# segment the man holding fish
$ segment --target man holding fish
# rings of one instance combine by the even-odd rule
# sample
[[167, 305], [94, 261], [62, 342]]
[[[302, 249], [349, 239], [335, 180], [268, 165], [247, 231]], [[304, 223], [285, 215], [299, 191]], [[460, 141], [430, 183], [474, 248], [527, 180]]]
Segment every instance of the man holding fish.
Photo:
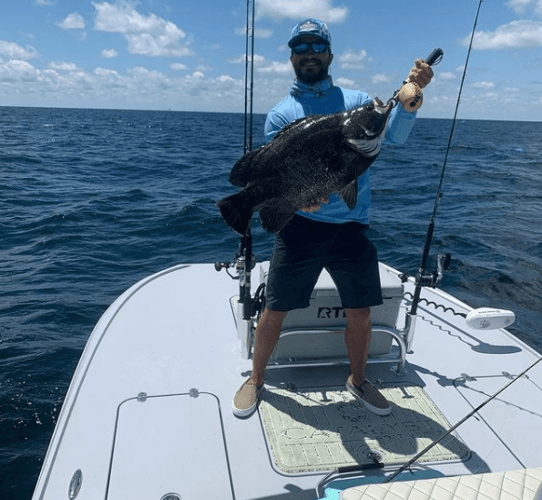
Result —
[[[253, 358], [253, 369], [250, 377], [241, 387], [233, 399], [232, 408], [236, 416], [246, 418], [255, 411], [264, 386], [264, 375], [267, 362], [279, 338], [282, 322], [288, 311], [298, 308], [308, 307], [311, 293], [322, 269], [326, 268], [336, 283], [347, 318], [345, 341], [350, 361], [351, 372], [345, 387], [370, 411], [379, 415], [389, 415], [392, 407], [379, 391], [364, 377], [371, 332], [370, 319], [370, 307], [382, 304], [377, 254], [374, 246], [365, 235], [369, 223], [368, 214], [370, 203], [370, 180], [368, 170], [340, 191], [310, 199], [291, 217], [275, 216], [266, 223], [278, 229], [269, 270], [266, 306], [258, 323]], [[295, 25], [288, 44], [291, 49], [291, 60], [296, 78], [288, 96], [268, 114], [265, 126], [266, 138], [270, 141], [283, 129], [296, 120], [314, 115], [326, 115], [366, 107], [372, 101], [366, 93], [340, 88], [334, 85], [329, 70], [333, 57], [329, 30], [323, 22], [316, 19], [307, 19]], [[389, 144], [401, 144], [406, 140], [417, 116], [405, 102], [391, 109], [377, 145], [372, 138], [346, 138], [348, 152], [341, 148], [341, 160], [345, 155], [356, 154], [361, 157], [370, 157], [373, 149], [378, 154], [382, 140]], [[421, 89], [429, 83], [433, 75], [431, 67], [419, 58], [406, 78]], [[321, 145], [316, 139], [309, 154], [318, 156]], [[302, 123], [304, 127], [313, 126], [318, 130], [316, 117], [313, 122]], [[294, 155], [295, 159], [302, 162], [305, 157]], [[261, 207], [260, 216], [266, 213]]]

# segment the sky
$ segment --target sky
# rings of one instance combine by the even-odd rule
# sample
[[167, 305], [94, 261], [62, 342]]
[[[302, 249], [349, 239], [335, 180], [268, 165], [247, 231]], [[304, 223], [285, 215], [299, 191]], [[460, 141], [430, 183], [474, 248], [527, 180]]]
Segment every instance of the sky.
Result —
[[[229, 112], [244, 112], [244, 97], [246, 0], [2, 0], [0, 12], [0, 106], [64, 107]], [[255, 24], [254, 107], [255, 113], [266, 113], [286, 95], [294, 78], [287, 45], [292, 27], [303, 18], [316, 17], [326, 22], [331, 32], [334, 60], [330, 71], [336, 85], [362, 90], [385, 101], [406, 77], [415, 59], [424, 58], [437, 46], [444, 50], [443, 62], [434, 68], [435, 78], [424, 91], [424, 103], [417, 116], [431, 118], [453, 118], [479, 0], [301, 0], [255, 0], [256, 19]], [[542, 117], [542, 0], [483, 0], [475, 33], [458, 115], [461, 119], [483, 119], [540, 121]]]

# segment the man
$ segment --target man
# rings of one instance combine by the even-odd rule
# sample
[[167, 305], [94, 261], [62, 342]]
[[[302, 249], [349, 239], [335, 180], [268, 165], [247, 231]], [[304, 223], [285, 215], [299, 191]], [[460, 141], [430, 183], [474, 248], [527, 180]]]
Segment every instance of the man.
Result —
[[[370, 322], [370, 307], [382, 304], [376, 249], [365, 235], [368, 224], [368, 212], [370, 205], [369, 171], [358, 178], [358, 203], [351, 211], [336, 192], [324, 200], [317, 200], [302, 209], [276, 236], [268, 278], [266, 307], [257, 325], [252, 374], [235, 395], [232, 405], [233, 414], [244, 419], [255, 411], [264, 386], [264, 374], [267, 362], [279, 338], [282, 322], [288, 311], [308, 306], [311, 293], [321, 271], [325, 267], [336, 283], [347, 318], [345, 341], [350, 361], [351, 372], [345, 387], [371, 411], [379, 415], [388, 415], [391, 411], [391, 406], [378, 390], [364, 377], [371, 331]], [[268, 114], [265, 126], [266, 139], [271, 140], [278, 131], [294, 120], [313, 114], [327, 114], [352, 109], [371, 100], [366, 93], [334, 87], [329, 71], [333, 58], [330, 33], [326, 25], [317, 19], [307, 19], [294, 27], [288, 44], [291, 49], [291, 60], [296, 78], [288, 96]], [[404, 142], [412, 129], [416, 114], [399, 105], [392, 111], [385, 135], [385, 142], [395, 144]], [[408, 79], [423, 88], [429, 83], [433, 75], [431, 68], [420, 59], [410, 71]]]

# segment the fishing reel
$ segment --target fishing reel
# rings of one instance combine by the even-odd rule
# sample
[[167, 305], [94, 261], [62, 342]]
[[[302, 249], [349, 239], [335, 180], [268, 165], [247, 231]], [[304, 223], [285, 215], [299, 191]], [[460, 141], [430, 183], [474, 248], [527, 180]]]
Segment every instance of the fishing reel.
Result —
[[[225, 269], [227, 274], [233, 279], [240, 279], [241, 275], [245, 272], [246, 263], [245, 250], [242, 244], [240, 244], [233, 261], [215, 262], [214, 266], [216, 271], [219, 272], [223, 269]], [[252, 252], [249, 260], [250, 264], [250, 271], [254, 268], [256, 264], [256, 260], [255, 256]], [[230, 272], [230, 268], [234, 270], [236, 274], [235, 275]]]
[[448, 253], [444, 254], [439, 254], [437, 257], [437, 269], [429, 273], [424, 273], [421, 269], [417, 277], [420, 286], [425, 287], [429, 287], [434, 288], [441, 280], [443, 276], [445, 271], [449, 269], [451, 262], [451, 254]]
[[[219, 272], [224, 268], [231, 278], [239, 281], [239, 305], [242, 309], [240, 316], [245, 320], [249, 322], [256, 316], [259, 318], [265, 306], [265, 283], [260, 284], [253, 298], [251, 295], [251, 272], [254, 268], [256, 264], [256, 260], [255, 256], [252, 252], [252, 237], [250, 227], [242, 238], [233, 262], [215, 262], [215, 270]], [[236, 273], [235, 275], [230, 272], [230, 269], [234, 269]]]

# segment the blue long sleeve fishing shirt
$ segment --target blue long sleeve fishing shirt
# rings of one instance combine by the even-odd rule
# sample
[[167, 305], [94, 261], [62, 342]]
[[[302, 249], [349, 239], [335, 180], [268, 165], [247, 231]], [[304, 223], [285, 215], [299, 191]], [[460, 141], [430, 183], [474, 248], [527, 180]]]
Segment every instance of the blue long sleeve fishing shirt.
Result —
[[[329, 114], [349, 110], [363, 105], [371, 100], [367, 93], [338, 87], [334, 85], [330, 75], [326, 80], [310, 85], [295, 81], [288, 96], [270, 111], [267, 117], [265, 125], [265, 136], [267, 141], [271, 140], [283, 127], [297, 119], [316, 114]], [[356, 205], [351, 211], [337, 193], [330, 195], [328, 204], [323, 203], [317, 211], [313, 212], [298, 211], [298, 214], [314, 220], [333, 223], [341, 223], [353, 221], [368, 224], [371, 198], [370, 187], [370, 169], [358, 178], [358, 200]], [[406, 112], [400, 104], [393, 109], [386, 130], [384, 144], [402, 144], [407, 138], [415, 122], [416, 112]]]

